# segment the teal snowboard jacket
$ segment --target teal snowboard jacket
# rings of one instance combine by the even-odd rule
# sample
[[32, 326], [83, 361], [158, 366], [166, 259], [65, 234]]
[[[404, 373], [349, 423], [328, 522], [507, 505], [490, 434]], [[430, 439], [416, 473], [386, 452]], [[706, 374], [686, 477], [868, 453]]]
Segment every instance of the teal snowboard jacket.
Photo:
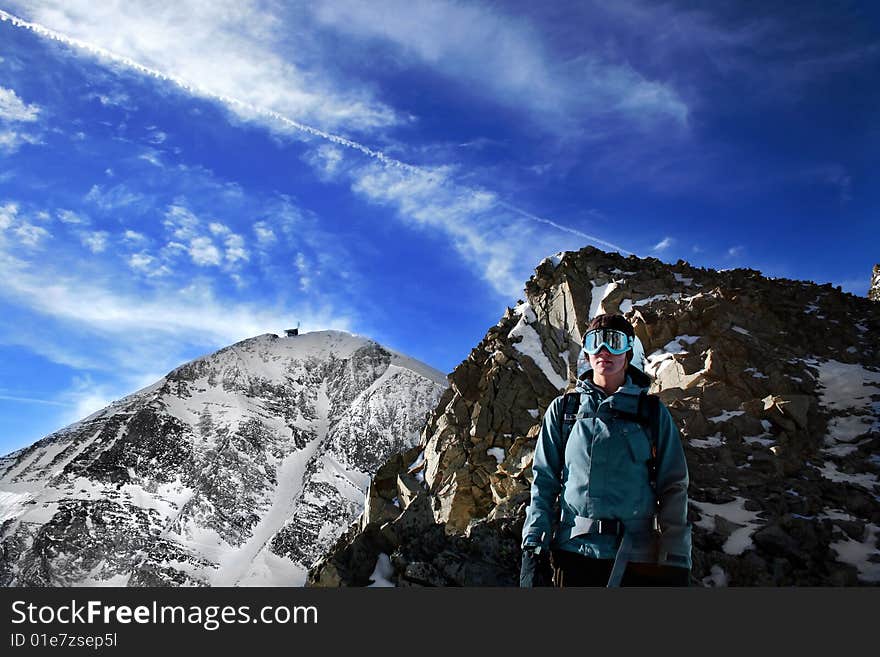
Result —
[[[687, 521], [688, 470], [679, 432], [667, 408], [661, 403], [656, 462], [657, 467], [656, 488], [659, 506], [655, 502], [655, 493], [650, 483], [649, 469], [651, 454], [650, 428], [632, 420], [617, 417], [612, 408], [636, 415], [640, 393], [651, 383], [644, 373], [630, 366], [623, 386], [610, 396], [592, 382], [592, 371], [588, 371], [577, 384], [581, 405], [563, 451], [561, 430], [564, 396], [556, 398], [545, 413], [534, 456], [531, 498], [523, 528], [523, 545], [565, 550], [600, 559], [615, 559], [622, 539], [616, 535], [596, 533], [596, 520], [622, 520], [627, 537], [627, 561], [691, 568], [691, 529]], [[659, 526], [659, 535], [654, 526], [655, 512]]]

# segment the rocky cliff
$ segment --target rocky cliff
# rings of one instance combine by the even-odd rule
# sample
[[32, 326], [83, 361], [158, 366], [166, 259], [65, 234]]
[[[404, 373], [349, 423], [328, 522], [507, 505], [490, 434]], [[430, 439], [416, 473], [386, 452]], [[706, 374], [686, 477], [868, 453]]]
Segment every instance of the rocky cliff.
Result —
[[574, 380], [582, 333], [590, 318], [600, 312], [622, 312], [630, 319], [645, 350], [645, 370], [654, 377], [653, 389], [669, 407], [680, 428], [690, 471], [689, 518], [694, 528], [693, 585], [855, 585], [880, 583], [880, 340], [880, 306], [827, 285], [765, 277], [753, 270], [717, 271], [605, 253], [590, 247], [544, 260], [524, 288], [526, 299], [508, 311], [450, 376], [450, 384], [421, 434], [421, 447], [383, 464], [372, 484], [363, 517], [309, 573], [310, 585], [365, 585], [380, 578], [396, 585], [517, 585], [520, 532], [528, 499], [532, 456], [542, 414], [551, 401]]
[[444, 374], [361, 337], [333, 330], [283, 338], [269, 334], [246, 340], [180, 367], [152, 386], [0, 460], [0, 584], [8, 586], [125, 585], [302, 585], [309, 565], [324, 552], [361, 512], [370, 478], [388, 457], [417, 444], [425, 419], [447, 385]]

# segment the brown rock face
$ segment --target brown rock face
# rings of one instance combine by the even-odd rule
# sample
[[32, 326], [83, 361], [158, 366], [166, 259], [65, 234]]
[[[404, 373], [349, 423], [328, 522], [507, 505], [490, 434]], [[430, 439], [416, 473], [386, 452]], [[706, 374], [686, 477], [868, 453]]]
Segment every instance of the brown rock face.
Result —
[[622, 312], [633, 324], [647, 356], [646, 370], [681, 430], [691, 478], [689, 517], [694, 525], [694, 585], [834, 585], [880, 583], [880, 485], [880, 342], [880, 306], [827, 285], [765, 277], [753, 270], [716, 271], [608, 253], [589, 247], [540, 264], [525, 287], [526, 300], [507, 312], [450, 376], [451, 384], [422, 431], [421, 447], [382, 474], [369, 493], [393, 508], [370, 501], [370, 508], [381, 509], [344, 537], [310, 573], [310, 584], [366, 585], [380, 552], [390, 555], [397, 585], [517, 585], [520, 532], [529, 494], [532, 456], [541, 418], [549, 403], [576, 379], [582, 331], [597, 312]]

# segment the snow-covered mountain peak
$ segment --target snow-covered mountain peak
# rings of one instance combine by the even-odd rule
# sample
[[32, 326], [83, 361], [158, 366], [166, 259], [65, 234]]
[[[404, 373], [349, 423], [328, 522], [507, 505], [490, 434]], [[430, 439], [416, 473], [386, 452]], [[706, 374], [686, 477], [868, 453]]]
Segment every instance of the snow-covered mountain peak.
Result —
[[366, 337], [338, 330], [324, 330], [283, 337], [270, 333], [248, 338], [186, 364], [169, 374], [170, 378], [187, 377], [203, 368], [232, 368], [246, 370], [250, 377], [260, 377], [273, 382], [280, 382], [295, 376], [296, 370], [311, 370], [317, 362], [336, 361], [350, 361], [351, 368], [361, 365], [368, 361], [392, 365], [411, 370], [443, 386], [447, 384], [445, 374], [417, 360], [384, 347]]
[[154, 384], [120, 400], [85, 419], [0, 460], [0, 583], [10, 585], [127, 584], [266, 585], [301, 585], [308, 567], [360, 512], [371, 474], [391, 455], [414, 446], [425, 419], [447, 384], [444, 374], [366, 338], [339, 331], [318, 331], [285, 337], [266, 334], [247, 339], [180, 366]]

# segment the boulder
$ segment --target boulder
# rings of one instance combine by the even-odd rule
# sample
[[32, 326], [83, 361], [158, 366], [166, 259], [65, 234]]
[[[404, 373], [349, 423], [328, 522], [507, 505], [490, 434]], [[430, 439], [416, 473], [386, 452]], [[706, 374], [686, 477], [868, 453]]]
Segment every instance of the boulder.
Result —
[[769, 395], [762, 400], [764, 414], [770, 421], [789, 433], [795, 433], [799, 430], [807, 430], [808, 420], [807, 416], [810, 405], [810, 397], [803, 395]]
[[753, 542], [770, 555], [782, 557], [793, 560], [802, 561], [803, 557], [798, 543], [790, 536], [777, 524], [772, 524], [756, 532], [753, 536]]

